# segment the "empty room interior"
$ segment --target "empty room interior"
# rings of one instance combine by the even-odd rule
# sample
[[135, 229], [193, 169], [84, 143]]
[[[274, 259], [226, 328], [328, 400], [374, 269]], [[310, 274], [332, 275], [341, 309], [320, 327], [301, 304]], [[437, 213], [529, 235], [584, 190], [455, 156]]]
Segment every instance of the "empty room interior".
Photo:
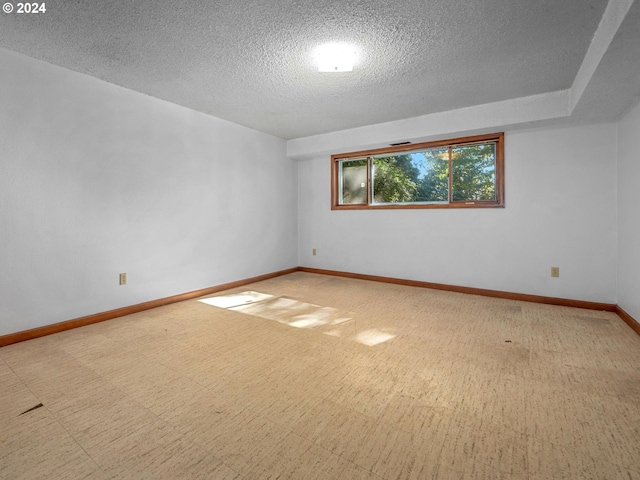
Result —
[[5, 1], [0, 22], [0, 479], [640, 479], [640, 22], [640, 0], [430, 1], [289, 0], [230, 2], [19, 2]]

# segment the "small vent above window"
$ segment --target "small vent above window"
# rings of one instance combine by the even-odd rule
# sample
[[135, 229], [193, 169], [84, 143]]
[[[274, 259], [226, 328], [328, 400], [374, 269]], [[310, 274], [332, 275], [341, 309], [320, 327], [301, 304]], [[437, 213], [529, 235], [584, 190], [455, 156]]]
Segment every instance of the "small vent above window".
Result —
[[390, 144], [390, 146], [398, 146], [411, 144], [413, 142], [407, 141], [402, 142], [394, 143]]

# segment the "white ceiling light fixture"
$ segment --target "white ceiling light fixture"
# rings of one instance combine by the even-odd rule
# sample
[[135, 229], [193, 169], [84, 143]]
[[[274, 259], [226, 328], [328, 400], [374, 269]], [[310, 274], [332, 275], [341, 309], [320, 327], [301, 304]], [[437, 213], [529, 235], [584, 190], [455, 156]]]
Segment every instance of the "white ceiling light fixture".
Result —
[[356, 48], [348, 44], [332, 43], [328, 43], [321, 46], [316, 49], [316, 59], [319, 72], [348, 72], [352, 71], [356, 60]]

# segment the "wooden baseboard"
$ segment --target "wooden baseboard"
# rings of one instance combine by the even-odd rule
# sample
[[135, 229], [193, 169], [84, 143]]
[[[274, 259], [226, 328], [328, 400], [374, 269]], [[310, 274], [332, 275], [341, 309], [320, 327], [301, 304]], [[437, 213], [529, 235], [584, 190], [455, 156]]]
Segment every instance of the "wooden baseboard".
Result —
[[441, 290], [515, 300], [579, 308], [614, 312], [616, 309], [616, 304], [602, 303], [534, 295], [468, 287], [459, 286], [395, 278], [338, 271], [320, 269], [305, 267], [299, 267], [299, 271], [373, 281]]
[[0, 347], [112, 319], [170, 304], [238, 287], [298, 271], [350, 278], [441, 290], [515, 300], [595, 310], [600, 310], [614, 312], [640, 336], [640, 324], [619, 306], [614, 304], [576, 300], [467, 287], [388, 277], [305, 267], [292, 268], [232, 282], [164, 298], [78, 318], [54, 324], [5, 335], [0, 337]]
[[630, 315], [617, 304], [615, 308], [615, 313], [633, 330], [640, 336], [640, 324]]
[[232, 282], [159, 299], [95, 314], [19, 332], [0, 336], [0, 347], [84, 326], [124, 316], [162, 306], [238, 287], [298, 271], [297, 267], [292, 268]]

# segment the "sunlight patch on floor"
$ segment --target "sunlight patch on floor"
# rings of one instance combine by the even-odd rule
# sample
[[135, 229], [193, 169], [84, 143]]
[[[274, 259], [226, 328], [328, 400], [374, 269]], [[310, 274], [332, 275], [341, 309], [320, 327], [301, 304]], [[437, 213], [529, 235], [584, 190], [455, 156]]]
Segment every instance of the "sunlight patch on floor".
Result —
[[357, 342], [365, 345], [372, 346], [385, 342], [397, 336], [374, 329], [367, 330], [357, 333], [354, 339]]
[[274, 297], [272, 295], [251, 291], [247, 291], [239, 294], [235, 294], [213, 297], [199, 300], [200, 302], [221, 308], [229, 308], [262, 301]]
[[349, 316], [334, 307], [325, 307], [285, 297], [272, 295], [251, 291], [236, 294], [224, 295], [198, 300], [212, 306], [276, 321], [297, 328], [316, 329], [327, 335], [351, 340], [368, 346], [372, 346], [382, 343], [396, 336], [373, 329], [358, 332], [355, 321]]

